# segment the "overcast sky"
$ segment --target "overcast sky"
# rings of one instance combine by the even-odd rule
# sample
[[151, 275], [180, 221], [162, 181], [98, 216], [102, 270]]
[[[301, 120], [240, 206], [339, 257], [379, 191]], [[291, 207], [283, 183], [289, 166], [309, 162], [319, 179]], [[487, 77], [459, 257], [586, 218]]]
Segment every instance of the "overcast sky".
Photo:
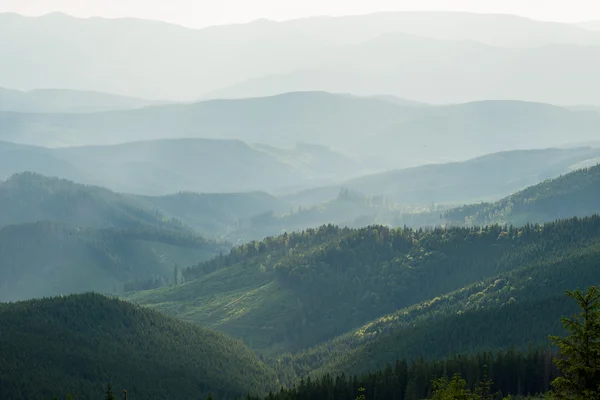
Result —
[[39, 15], [55, 11], [59, 11], [76, 16], [133, 17], [162, 20], [192, 27], [200, 27], [219, 24], [246, 22], [260, 18], [283, 20], [316, 15], [348, 15], [390, 10], [448, 10], [516, 14], [536, 19], [566, 22], [573, 22], [596, 19], [600, 21], [600, 0], [0, 0], [0, 12], [15, 12], [28, 15]]

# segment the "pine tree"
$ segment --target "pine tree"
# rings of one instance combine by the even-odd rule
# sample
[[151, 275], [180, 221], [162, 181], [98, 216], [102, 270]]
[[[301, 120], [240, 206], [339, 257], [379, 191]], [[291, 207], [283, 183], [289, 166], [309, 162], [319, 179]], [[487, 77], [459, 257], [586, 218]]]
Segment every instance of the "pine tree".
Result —
[[581, 309], [580, 313], [570, 318], [561, 318], [562, 323], [569, 334], [565, 337], [550, 336], [550, 339], [560, 348], [561, 356], [556, 361], [556, 365], [562, 371], [562, 376], [555, 379], [552, 383], [554, 390], [551, 394], [551, 398], [558, 399], [589, 400], [600, 399], [600, 294], [597, 287], [591, 286], [585, 294], [578, 290], [567, 292], [568, 296], [577, 301]]
[[110, 383], [108, 383], [107, 386], [106, 391], [105, 400], [116, 400], [112, 392], [112, 388]]
[[488, 378], [488, 369], [487, 365], [484, 365], [483, 370], [483, 376], [478, 385], [475, 392], [477, 399], [482, 400], [493, 400], [494, 396], [491, 392], [493, 381]]

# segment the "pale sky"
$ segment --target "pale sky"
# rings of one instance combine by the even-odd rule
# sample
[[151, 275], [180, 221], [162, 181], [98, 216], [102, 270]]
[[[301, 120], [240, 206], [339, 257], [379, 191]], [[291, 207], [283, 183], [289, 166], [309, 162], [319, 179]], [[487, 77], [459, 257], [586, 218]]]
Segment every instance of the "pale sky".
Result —
[[341, 15], [360, 14], [381, 11], [426, 10], [442, 10], [516, 14], [536, 19], [563, 22], [575, 22], [589, 20], [600, 20], [600, 0], [0, 0], [0, 12], [14, 12], [27, 15], [39, 15], [57, 11], [80, 17], [99, 16], [114, 18], [119, 17], [134, 17], [161, 20], [191, 27], [202, 27], [211, 25], [246, 22], [260, 18], [266, 18], [278, 21], [302, 17], [322, 15]]

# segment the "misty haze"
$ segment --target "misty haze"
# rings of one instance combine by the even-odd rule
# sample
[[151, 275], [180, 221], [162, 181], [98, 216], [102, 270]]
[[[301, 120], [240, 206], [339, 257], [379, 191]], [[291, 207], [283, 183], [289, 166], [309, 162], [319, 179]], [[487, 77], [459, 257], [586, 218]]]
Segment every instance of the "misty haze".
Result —
[[594, 1], [355, 0], [200, 1], [0, 0], [0, 400], [104, 399], [299, 400], [481, 400], [600, 399], [600, 6]]

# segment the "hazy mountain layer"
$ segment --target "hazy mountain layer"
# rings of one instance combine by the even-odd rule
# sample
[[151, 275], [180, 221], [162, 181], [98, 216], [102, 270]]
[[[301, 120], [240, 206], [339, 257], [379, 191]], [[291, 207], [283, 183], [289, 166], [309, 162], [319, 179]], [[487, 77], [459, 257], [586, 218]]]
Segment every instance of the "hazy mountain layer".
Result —
[[0, 179], [5, 179], [16, 173], [27, 171], [65, 178], [78, 182], [103, 186], [117, 191], [149, 195], [165, 195], [183, 191], [210, 193], [256, 191], [295, 191], [316, 185], [326, 184], [361, 175], [363, 171], [369, 171], [369, 166], [359, 162], [352, 163], [350, 158], [317, 146], [305, 146], [292, 149], [277, 149], [270, 147], [264, 150], [260, 147], [235, 140], [179, 139], [127, 143], [119, 145], [52, 149], [0, 142]]
[[338, 185], [311, 189], [283, 197], [290, 203], [304, 207], [334, 198], [341, 188], [351, 189], [369, 195], [383, 195], [393, 201], [404, 205], [415, 204], [425, 205], [438, 204], [467, 204], [484, 200], [495, 200], [540, 182], [589, 165], [600, 156], [600, 148], [586, 148], [529, 150], [494, 153], [462, 162], [433, 164], [370, 175], [343, 182]]
[[[329, 179], [347, 179], [348, 175], [423, 164], [465, 160], [497, 151], [554, 147], [597, 140], [597, 133], [600, 128], [600, 113], [593, 110], [569, 109], [546, 104], [512, 101], [486, 101], [437, 107], [393, 101], [379, 97], [360, 97], [319, 92], [297, 92], [262, 98], [206, 101], [197, 103], [148, 107], [143, 109], [87, 114], [29, 114], [0, 112], [0, 123], [4, 127], [0, 139], [18, 143], [48, 146], [113, 144], [134, 141], [203, 138], [205, 142], [193, 142], [198, 146], [218, 146], [216, 140], [230, 139], [258, 144], [254, 148], [264, 161], [275, 158], [314, 182]], [[241, 142], [227, 154], [230, 165], [243, 158], [234, 151], [242, 152]], [[331, 151], [308, 145], [297, 145], [306, 142], [329, 147]], [[158, 150], [134, 149], [132, 159], [136, 158], [135, 152], [151, 153]], [[222, 150], [218, 147], [210, 150], [209, 157]], [[274, 149], [270, 146], [290, 148], [296, 146], [293, 150]], [[128, 146], [156, 146], [148, 143]], [[335, 151], [341, 151], [353, 157], [339, 155]], [[298, 184], [291, 179], [290, 186]], [[162, 163], [157, 159], [150, 164]]]
[[[280, 74], [317, 70], [317, 77], [294, 75], [291, 82], [276, 84], [276, 93], [299, 89], [301, 82], [313, 90], [328, 90], [369, 94], [391, 94], [419, 100], [449, 102], [501, 98], [555, 102], [558, 93], [565, 103], [598, 102], [593, 85], [597, 50], [593, 46], [600, 46], [600, 33], [572, 25], [535, 21], [514, 16], [434, 12], [408, 12], [334, 18], [311, 18], [279, 23], [263, 20], [245, 24], [194, 30], [159, 22], [133, 19], [76, 19], [57, 13], [35, 18], [6, 14], [0, 15], [0, 36], [16, 39], [2, 42], [0, 57], [4, 61], [0, 67], [0, 85], [22, 89], [55, 88], [104, 91], [151, 99], [192, 100], [237, 82]], [[439, 43], [430, 47], [420, 38], [382, 46], [379, 37], [398, 34], [420, 36]], [[253, 95], [265, 95], [264, 84], [259, 84]], [[471, 45], [462, 41], [478, 41], [484, 44]], [[554, 81], [551, 89], [545, 83], [548, 79]]]
[[126, 229], [95, 229], [50, 222], [38, 222], [18, 225], [12, 225], [0, 228], [0, 301], [22, 300], [31, 298], [92, 291], [107, 293], [115, 293], [123, 290], [123, 285], [130, 281], [154, 281], [159, 284], [167, 284], [174, 281], [174, 269], [177, 265], [181, 268], [213, 257], [226, 248], [194, 235], [150, 228]]
[[[600, 213], [599, 201], [600, 197], [600, 165], [576, 171], [554, 179], [548, 180], [493, 203], [487, 203], [470, 205], [448, 211], [443, 215], [446, 222], [453, 224], [482, 225], [494, 223], [520, 225], [528, 223], [539, 223], [576, 216], [585, 216]], [[595, 164], [600, 163], [600, 158], [595, 158]]]
[[129, 109], [140, 108], [152, 105], [158, 104], [158, 102], [98, 92], [89, 92], [72, 90], [52, 89], [35, 90], [27, 92], [0, 88], [0, 111], [6, 111], [32, 113], [78, 113], [97, 112], [122, 109]]

